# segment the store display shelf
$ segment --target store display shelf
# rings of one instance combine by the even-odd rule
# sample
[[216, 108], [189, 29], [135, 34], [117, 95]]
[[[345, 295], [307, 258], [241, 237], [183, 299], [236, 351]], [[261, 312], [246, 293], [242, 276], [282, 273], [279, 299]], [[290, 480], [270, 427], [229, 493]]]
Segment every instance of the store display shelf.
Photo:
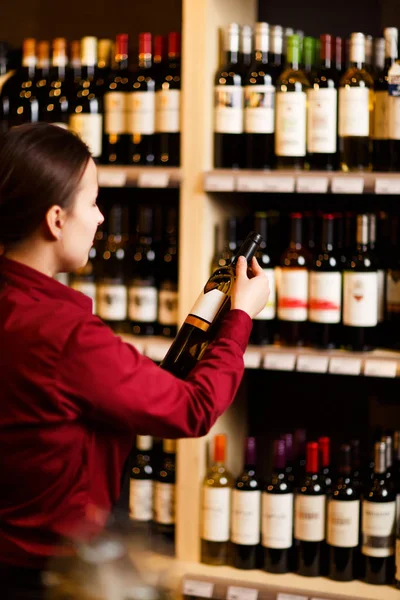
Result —
[[309, 194], [316, 193], [352, 194], [373, 193], [380, 195], [400, 195], [400, 173], [360, 173], [356, 172], [346, 173], [338, 172], [282, 170], [274, 171], [215, 169], [204, 174], [204, 189], [208, 192], [234, 192], [257, 193], [305, 193]]
[[98, 165], [98, 182], [100, 187], [109, 187], [116, 188], [127, 187], [150, 188], [179, 188], [181, 176], [180, 168], [176, 167], [147, 167], [116, 165]]

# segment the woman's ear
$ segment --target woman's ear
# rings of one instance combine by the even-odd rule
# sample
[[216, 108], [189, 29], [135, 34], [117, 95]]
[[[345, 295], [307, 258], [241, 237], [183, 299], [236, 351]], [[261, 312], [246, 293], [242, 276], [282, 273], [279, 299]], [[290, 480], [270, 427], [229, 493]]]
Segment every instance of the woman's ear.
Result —
[[58, 205], [54, 205], [46, 212], [46, 223], [48, 232], [53, 240], [61, 240], [63, 236], [63, 229], [65, 222], [65, 210]]

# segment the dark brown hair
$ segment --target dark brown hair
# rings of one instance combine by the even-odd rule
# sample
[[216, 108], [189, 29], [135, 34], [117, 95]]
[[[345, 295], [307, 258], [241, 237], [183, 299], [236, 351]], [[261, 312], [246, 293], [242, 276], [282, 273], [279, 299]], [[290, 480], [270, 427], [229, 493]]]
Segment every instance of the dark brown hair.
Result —
[[60, 127], [44, 123], [35, 123], [14, 127], [0, 137], [0, 244], [7, 249], [28, 238], [42, 223], [48, 210], [55, 204], [67, 209], [71, 207], [82, 176], [90, 157], [89, 149], [76, 135]]

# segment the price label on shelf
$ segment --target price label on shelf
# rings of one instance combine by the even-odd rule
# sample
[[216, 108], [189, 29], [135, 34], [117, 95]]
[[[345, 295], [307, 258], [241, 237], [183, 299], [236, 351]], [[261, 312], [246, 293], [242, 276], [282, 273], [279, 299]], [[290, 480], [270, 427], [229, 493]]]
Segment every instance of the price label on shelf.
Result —
[[296, 191], [299, 193], [327, 193], [328, 189], [328, 185], [329, 181], [327, 177], [301, 176], [297, 178]]
[[293, 371], [295, 367], [296, 359], [296, 355], [292, 353], [284, 353], [272, 352], [266, 354], [264, 358], [264, 368], [270, 370], [274, 370]]
[[397, 362], [388, 360], [380, 360], [368, 359], [365, 361], [364, 374], [367, 376], [378, 377], [395, 378], [397, 373]]
[[234, 175], [229, 173], [225, 174], [221, 174], [217, 173], [213, 174], [211, 173], [205, 175], [205, 190], [212, 192], [229, 192], [235, 190], [235, 180]]
[[98, 167], [98, 183], [99, 187], [125, 187], [127, 179], [127, 174], [125, 170], [120, 169], [116, 169], [108, 167]]
[[169, 181], [169, 173], [164, 171], [151, 171], [147, 172], [143, 172], [139, 174], [137, 186], [143, 188], [164, 188], [168, 187]]
[[362, 177], [340, 176], [342, 177], [333, 177], [331, 189], [332, 193], [343, 194], [362, 194], [364, 190], [364, 178]]
[[277, 600], [309, 600], [308, 597], [306, 597], [298, 595], [283, 593], [278, 593], [277, 598]]
[[237, 181], [236, 186], [237, 191], [246, 192], [265, 192], [266, 178], [262, 176], [257, 175], [251, 176], [242, 175], [237, 177]]
[[265, 176], [265, 192], [274, 193], [293, 193], [295, 189], [295, 178], [288, 176]]
[[258, 594], [258, 590], [251, 588], [242, 587], [236, 586], [229, 586], [227, 592], [226, 600], [257, 600]]
[[393, 194], [395, 195], [400, 194], [400, 177], [394, 178], [388, 178], [378, 177], [375, 181], [375, 194]]
[[332, 357], [329, 364], [329, 373], [333, 374], [348, 375], [360, 375], [361, 371], [361, 359], [348, 357]]
[[185, 579], [183, 583], [183, 595], [194, 596], [205, 598], [211, 598], [213, 595], [214, 587], [214, 583], [205, 581], [201, 581], [190, 579]]
[[297, 363], [297, 371], [303, 372], [314, 373], [325, 373], [328, 371], [329, 357], [325, 356], [311, 355], [306, 354], [298, 356]]

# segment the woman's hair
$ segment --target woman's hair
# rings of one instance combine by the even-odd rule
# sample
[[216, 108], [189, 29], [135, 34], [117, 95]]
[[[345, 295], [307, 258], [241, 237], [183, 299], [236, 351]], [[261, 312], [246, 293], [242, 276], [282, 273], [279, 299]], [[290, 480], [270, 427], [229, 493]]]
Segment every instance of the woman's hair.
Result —
[[82, 176], [91, 155], [87, 146], [74, 134], [60, 127], [44, 123], [33, 123], [12, 128], [0, 137], [0, 245], [6, 248], [16, 245], [30, 236], [42, 223], [48, 211], [54, 204], [68, 210], [72, 205]]

